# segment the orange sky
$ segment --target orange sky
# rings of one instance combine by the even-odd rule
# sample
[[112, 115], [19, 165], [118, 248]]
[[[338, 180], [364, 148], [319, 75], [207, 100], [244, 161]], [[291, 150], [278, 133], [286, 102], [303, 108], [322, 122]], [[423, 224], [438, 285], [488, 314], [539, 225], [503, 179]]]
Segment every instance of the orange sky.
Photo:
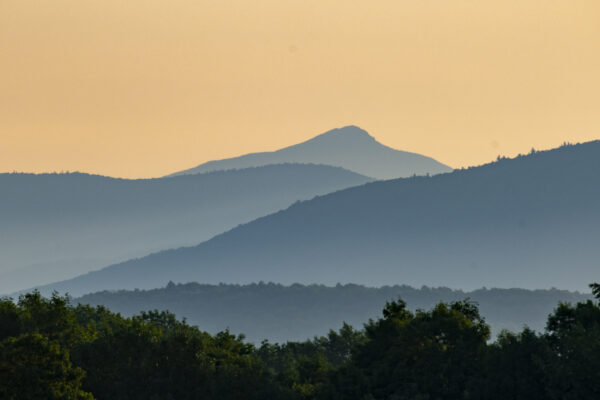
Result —
[[600, 0], [499, 0], [495, 1], [405, 0], [256, 0], [0, 0], [0, 171], [47, 171], [76, 170], [125, 177], [159, 176], [210, 160], [256, 151], [275, 149], [304, 140], [329, 129], [350, 124], [359, 125], [388, 146], [429, 155], [454, 167], [479, 164], [504, 155], [557, 146], [564, 141], [584, 141], [600, 138]]

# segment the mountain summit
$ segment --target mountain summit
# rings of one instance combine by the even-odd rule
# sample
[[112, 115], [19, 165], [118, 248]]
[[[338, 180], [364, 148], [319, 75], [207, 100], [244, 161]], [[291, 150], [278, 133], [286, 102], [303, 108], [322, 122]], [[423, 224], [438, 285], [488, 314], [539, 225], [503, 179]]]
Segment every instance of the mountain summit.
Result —
[[283, 163], [308, 163], [332, 165], [378, 179], [390, 179], [415, 175], [435, 174], [453, 171], [450, 167], [440, 163], [433, 159], [422, 155], [393, 149], [378, 142], [364, 130], [355, 126], [347, 126], [342, 128], [330, 130], [307, 141], [272, 152], [252, 153], [238, 157], [208, 162], [193, 168], [172, 174], [179, 175], [194, 174], [222, 170], [237, 169]]

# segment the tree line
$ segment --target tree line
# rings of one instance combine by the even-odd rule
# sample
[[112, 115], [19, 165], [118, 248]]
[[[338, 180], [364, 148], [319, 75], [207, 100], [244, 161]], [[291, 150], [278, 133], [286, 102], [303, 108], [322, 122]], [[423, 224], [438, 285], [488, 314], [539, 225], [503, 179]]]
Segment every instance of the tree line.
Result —
[[164, 311], [150, 311], [126, 318], [101, 306], [72, 305], [69, 298], [56, 295], [46, 298], [35, 292], [21, 296], [16, 302], [11, 299], [0, 299], [0, 399], [111, 399], [275, 399], [353, 400], [396, 399], [402, 400], [439, 399], [599, 399], [600, 393], [600, 285], [594, 284], [591, 289], [596, 299], [575, 303], [560, 303], [548, 317], [545, 332], [537, 333], [527, 328], [518, 333], [504, 331], [492, 343], [489, 328], [475, 303], [468, 300], [440, 303], [428, 310], [410, 311], [401, 299], [386, 303], [381, 318], [368, 321], [359, 331], [344, 323], [341, 329], [307, 341], [273, 344], [266, 341], [256, 346], [227, 331], [211, 335]]
[[359, 328], [365, 321], [380, 316], [383, 303], [392, 299], [402, 298], [411, 310], [432, 308], [439, 302], [450, 302], [469, 298], [477, 303], [480, 312], [490, 326], [493, 338], [503, 329], [518, 331], [525, 325], [537, 331], [543, 331], [547, 317], [559, 302], [575, 303], [593, 298], [590, 294], [554, 289], [542, 289], [538, 290], [485, 288], [471, 291], [456, 290], [444, 287], [426, 287], [415, 288], [405, 285], [370, 287], [354, 284], [338, 284], [334, 286], [293, 284], [289, 285], [262, 282], [249, 284], [222, 284], [214, 285], [194, 282], [177, 284], [170, 282], [165, 287], [146, 290], [125, 290], [96, 292], [77, 298], [72, 301], [93, 305], [102, 305], [125, 316], [134, 316], [145, 310], [158, 309], [168, 310], [204, 331], [214, 334], [228, 328], [233, 332], [243, 332], [247, 340], [257, 344], [266, 339], [272, 342], [300, 341], [327, 333], [330, 328], [341, 326], [343, 322]]

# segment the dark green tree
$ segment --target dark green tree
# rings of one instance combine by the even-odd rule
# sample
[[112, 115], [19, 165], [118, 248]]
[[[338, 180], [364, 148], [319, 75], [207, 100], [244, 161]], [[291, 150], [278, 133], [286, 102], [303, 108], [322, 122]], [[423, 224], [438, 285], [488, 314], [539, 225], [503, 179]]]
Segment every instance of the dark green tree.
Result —
[[561, 303], [548, 319], [546, 336], [556, 360], [549, 372], [553, 398], [562, 399], [587, 399], [600, 398], [600, 305], [591, 301], [576, 303], [575, 305]]
[[52, 340], [56, 340], [63, 348], [70, 348], [79, 342], [90, 340], [92, 336], [92, 332], [88, 331], [84, 325], [79, 324], [74, 313], [68, 296], [59, 296], [56, 292], [49, 298], [44, 298], [37, 290], [30, 293], [20, 296], [17, 304], [19, 309], [20, 329], [22, 333], [38, 333]]
[[10, 337], [15, 337], [19, 335], [21, 331], [20, 311], [17, 305], [13, 303], [10, 299], [0, 299], [0, 341]]
[[595, 297], [596, 299], [600, 300], [600, 284], [596, 283], [589, 284], [592, 291], [592, 293]]
[[61, 348], [57, 341], [53, 341], [37, 333], [28, 333], [15, 338], [9, 338], [0, 342], [0, 398], [8, 400], [92, 400], [94, 396], [81, 390], [82, 382], [85, 374], [83, 370], [72, 365], [67, 351]]
[[549, 381], [548, 370], [553, 364], [553, 355], [545, 337], [537, 335], [533, 330], [526, 328], [520, 333], [516, 334], [506, 331], [500, 333], [495, 343], [488, 346], [484, 369], [472, 388], [473, 398], [485, 400], [502, 400], [507, 399], [518, 400], [545, 399], [549, 398]]
[[489, 328], [481, 317], [475, 305], [466, 301], [447, 304], [441, 303], [429, 312], [419, 310], [413, 314], [406, 309], [406, 304], [400, 300], [386, 304], [382, 319], [370, 322], [365, 327], [367, 342], [358, 348], [351, 362], [340, 370], [334, 378], [333, 387], [328, 397], [342, 399], [458, 399], [469, 398], [470, 382], [478, 375], [483, 365], [486, 342], [490, 333]]

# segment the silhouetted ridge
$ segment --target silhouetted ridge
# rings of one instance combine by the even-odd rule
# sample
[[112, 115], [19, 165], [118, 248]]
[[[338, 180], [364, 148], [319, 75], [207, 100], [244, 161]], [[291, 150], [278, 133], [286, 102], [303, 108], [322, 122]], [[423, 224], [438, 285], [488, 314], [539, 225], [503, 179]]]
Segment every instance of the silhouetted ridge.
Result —
[[479, 304], [481, 312], [496, 334], [503, 329], [516, 331], [526, 325], [535, 330], [543, 331], [547, 317], [559, 302], [574, 302], [590, 299], [590, 295], [560, 290], [480, 289], [469, 292], [441, 287], [437, 288], [423, 287], [419, 289], [400, 285], [375, 288], [351, 284], [328, 287], [323, 285], [297, 285], [286, 286], [270, 283], [242, 285], [208, 285], [195, 283], [177, 284], [170, 282], [167, 287], [158, 289], [114, 292], [106, 291], [88, 294], [77, 299], [81, 304], [101, 305], [127, 316], [154, 309], [170, 311], [203, 330], [215, 333], [228, 328], [235, 332], [244, 332], [249, 340], [258, 343], [265, 339], [277, 342], [292, 340], [303, 340], [327, 333], [329, 329], [347, 323], [358, 328], [366, 321], [379, 315], [381, 305], [400, 297], [409, 304], [411, 309], [428, 309], [440, 301], [458, 301], [469, 298]]
[[287, 209], [233, 229], [197, 246], [168, 251], [109, 267], [97, 272], [48, 287], [80, 293], [111, 288], [148, 288], [162, 286], [167, 280], [184, 281], [245, 283], [263, 280], [284, 283], [357, 283], [377, 286], [398, 283], [413, 285], [447, 286], [468, 289], [484, 286], [504, 287], [585, 289], [588, 282], [596, 280], [600, 250], [596, 239], [600, 236], [600, 142], [596, 141], [528, 155], [441, 175], [374, 182], [296, 203]]
[[294, 202], [366, 182], [371, 179], [337, 167], [303, 164], [281, 164], [261, 167], [155, 179], [126, 180], [78, 173], [56, 174], [0, 174], [0, 222], [0, 294], [75, 276], [112, 263], [164, 249], [194, 245], [239, 224], [287, 207]]
[[378, 142], [364, 130], [354, 125], [341, 128], [330, 130], [304, 142], [271, 152], [253, 153], [229, 159], [211, 161], [185, 171], [178, 172], [172, 175], [193, 174], [235, 168], [242, 168], [286, 162], [323, 164], [336, 166], [368, 176], [379, 179], [388, 179], [418, 175], [434, 174], [452, 171], [450, 168], [428, 157], [413, 153], [393, 149], [385, 146]]
[[311, 139], [306, 142], [315, 141], [320, 138], [331, 137], [341, 138], [339, 137], [348, 138], [361, 139], [367, 141], [377, 141], [368, 132], [357, 126], [351, 125], [341, 128], [333, 129], [322, 134], [318, 135], [312, 139]]

